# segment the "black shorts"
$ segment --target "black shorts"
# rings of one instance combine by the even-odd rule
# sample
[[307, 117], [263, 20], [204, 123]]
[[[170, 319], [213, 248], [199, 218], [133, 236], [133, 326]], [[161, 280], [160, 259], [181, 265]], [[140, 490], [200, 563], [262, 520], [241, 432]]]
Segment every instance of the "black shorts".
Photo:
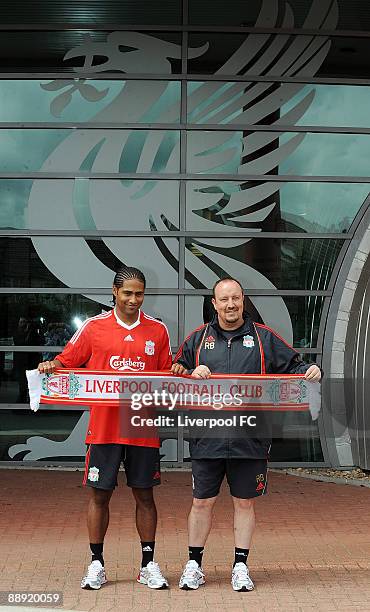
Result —
[[150, 488], [156, 485], [160, 484], [160, 461], [159, 448], [116, 444], [91, 444], [88, 448], [86, 456], [85, 467], [85, 472], [83, 484], [96, 488], [106, 490], [113, 490], [118, 484], [117, 477], [121, 462], [123, 462], [126, 475], [127, 485], [133, 488]]
[[248, 499], [262, 495], [266, 493], [267, 485], [267, 459], [228, 459], [222, 458], [220, 459], [193, 459], [192, 464], [193, 486], [193, 497], [200, 499], [205, 499], [217, 496], [220, 490], [225, 474], [229, 485], [231, 495], [237, 498]]

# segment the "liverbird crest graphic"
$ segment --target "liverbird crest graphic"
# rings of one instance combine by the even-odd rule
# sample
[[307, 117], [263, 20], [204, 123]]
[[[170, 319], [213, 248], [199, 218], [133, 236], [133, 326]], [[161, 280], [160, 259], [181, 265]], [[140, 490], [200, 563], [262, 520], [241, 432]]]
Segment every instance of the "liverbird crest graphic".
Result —
[[[240, 278], [248, 289], [277, 289], [266, 277], [246, 263], [233, 254], [249, 242], [248, 231], [261, 231], [261, 225], [279, 206], [279, 182], [263, 182], [263, 175], [272, 172], [296, 150], [304, 138], [304, 134], [289, 135], [281, 145], [278, 132], [208, 131], [206, 123], [247, 125], [263, 123], [268, 116], [270, 125], [294, 125], [301, 119], [315, 97], [313, 88], [282, 115], [281, 110], [305, 85], [300, 83], [226, 82], [214, 81], [194, 84], [188, 91], [187, 103], [188, 119], [192, 124], [204, 124], [204, 129], [188, 136], [187, 171], [199, 174], [199, 182], [193, 181], [188, 185], [186, 228], [197, 231], [224, 230], [225, 238], [199, 238], [186, 242], [185, 275], [187, 287], [210, 288], [222, 274]], [[138, 32], [113, 32], [102, 42], [94, 42], [90, 37], [66, 54], [65, 59], [84, 58], [83, 66], [75, 69], [78, 79], [58, 80], [42, 85], [44, 90], [58, 92], [51, 104], [51, 113], [60, 117], [75, 96], [81, 96], [87, 105], [104, 99], [108, 102], [91, 120], [97, 123], [122, 122], [122, 108], [128, 123], [175, 123], [179, 121], [179, 103], [165, 96], [168, 83], [162, 81], [128, 80], [120, 84], [114, 97], [109, 95], [109, 87], [100, 89], [84, 80], [91, 75], [111, 71], [126, 73], [143, 72], [157, 74], [171, 74], [171, 58], [181, 58], [181, 46]], [[123, 264], [135, 265], [143, 270], [151, 287], [176, 287], [179, 256], [178, 240], [171, 237], [171, 230], [179, 229], [178, 211], [173, 203], [179, 199], [177, 181], [91, 179], [82, 186], [89, 229], [107, 231], [114, 229], [155, 230], [168, 231], [168, 238], [124, 238], [101, 236], [105, 246]], [[171, 173], [179, 171], [179, 131], [139, 130], [78, 129], [71, 132], [51, 153], [39, 170], [46, 172], [77, 172], [88, 167], [91, 172], [124, 173]], [[328, 55], [330, 41], [327, 36], [258, 34], [250, 33], [216, 73], [228, 82], [231, 75], [245, 73], [267, 77], [312, 77]], [[68, 287], [111, 287], [112, 270], [96, 256], [84, 238], [38, 236], [31, 238], [37, 253], [49, 270]], [[34, 180], [29, 199], [29, 228], [38, 230], [62, 227], [68, 230], [83, 230], [75, 209], [77, 184], [65, 179], [55, 191], [55, 180]], [[14, 445], [9, 451], [11, 458], [21, 451], [29, 451], [24, 459], [31, 460], [54, 456], [78, 456], [84, 454], [83, 439], [87, 424], [86, 412], [65, 442], [54, 442], [40, 437], [28, 439], [27, 444]], [[288, 311], [281, 297], [250, 297], [265, 324], [271, 324], [287, 340], [292, 341], [292, 327]], [[304, 24], [305, 29], [328, 30], [336, 27], [338, 17], [337, 0], [313, 0]], [[283, 2], [284, 14], [281, 20], [280, 0], [263, 0], [255, 26], [261, 28], [279, 27], [294, 28], [294, 16], [289, 2]], [[147, 296], [146, 307], [170, 324], [176, 319], [173, 304], [164, 296]], [[230, 183], [201, 180], [201, 174], [261, 174], [261, 182], [249, 184], [242, 180]], [[202, 302], [199, 296], [199, 308], [192, 307], [187, 325], [190, 330], [198, 325]], [[189, 61], [202, 55], [209, 49], [208, 44], [188, 50]], [[88, 299], [108, 305], [111, 297], [98, 291]], [[233, 237], [233, 232], [245, 231], [246, 238]]]

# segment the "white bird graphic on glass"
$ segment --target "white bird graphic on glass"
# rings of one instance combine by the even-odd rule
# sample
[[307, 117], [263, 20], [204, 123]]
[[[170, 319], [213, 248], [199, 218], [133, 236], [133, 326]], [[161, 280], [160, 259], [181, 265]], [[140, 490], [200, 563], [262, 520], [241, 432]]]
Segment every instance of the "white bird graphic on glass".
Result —
[[[280, 141], [281, 132], [244, 132], [242, 126], [263, 123], [266, 117], [273, 117], [268, 125], [294, 125], [304, 114], [314, 98], [314, 88], [282, 115], [281, 110], [305, 85], [301, 83], [230, 82], [230, 75], [248, 74], [267, 77], [312, 77], [328, 55], [331, 40], [326, 36], [249, 33], [239, 47], [216, 72], [224, 80], [193, 83], [189, 88], [186, 102], [188, 123], [203, 125], [204, 129], [187, 134], [187, 173], [199, 175], [199, 181], [188, 182], [187, 191], [186, 229], [205, 232], [223, 230], [226, 238], [186, 238], [185, 273], [186, 287], [210, 288], [222, 273], [238, 278], [248, 290], [276, 290], [272, 282], [246, 262], [233, 257], [233, 249], [248, 244], [248, 231], [261, 232], [261, 224], [279, 205], [279, 181], [263, 181], [263, 175], [273, 173], [299, 146], [305, 136], [302, 132]], [[89, 227], [106, 233], [101, 238], [109, 252], [124, 264], [136, 266], [144, 271], [149, 287], [177, 288], [179, 254], [178, 239], [171, 237], [171, 230], [179, 230], [178, 187], [177, 180], [112, 180], [103, 178], [84, 181], [62, 180], [56, 191], [54, 179], [34, 180], [29, 199], [29, 229], [61, 228], [82, 231], [76, 205], [76, 189], [82, 190]], [[39, 171], [76, 173], [86, 168], [95, 173], [146, 173], [172, 174], [179, 171], [180, 139], [178, 130], [112, 130], [104, 129], [72, 130], [47, 158]], [[170, 58], [181, 58], [181, 46], [138, 32], [114, 32], [107, 35], [106, 42], [95, 42], [90, 38], [66, 54], [65, 59], [84, 58], [84, 66], [75, 69], [80, 80], [104, 72], [134, 73], [171, 74]], [[85, 294], [90, 299], [107, 306], [111, 297], [98, 289], [111, 287], [114, 272], [96, 256], [83, 237], [61, 237], [33, 236], [32, 240], [38, 255], [51, 272], [67, 286], [97, 288], [96, 294]], [[108, 122], [175, 123], [180, 121], [179, 101], [167, 103], [165, 81], [126, 80], [113, 99], [91, 119], [100, 124]], [[107, 89], [100, 90], [83, 80], [53, 81], [42, 86], [47, 91], [59, 91], [50, 108], [55, 115], [60, 115], [79, 92], [89, 105], [107, 95]], [[251, 301], [265, 323], [272, 326], [288, 341], [292, 341], [292, 327], [288, 310], [282, 297], [252, 296]], [[328, 30], [336, 27], [338, 13], [337, 0], [313, 0], [303, 28]], [[146, 310], [176, 328], [177, 310], [170, 298], [155, 295], [146, 297]], [[277, 0], [263, 0], [255, 26], [261, 28], [277, 27], [281, 3]], [[108, 237], [109, 230], [168, 230], [168, 237]], [[259, 182], [208, 180], [211, 173], [261, 176]], [[38, 437], [37, 450], [27, 445], [14, 445], [9, 452], [12, 457], [21, 450], [31, 450], [25, 459], [46, 457]], [[191, 329], [199, 324], [202, 299], [199, 295], [199, 308], [188, 309], [187, 326]], [[281, 28], [294, 28], [294, 17], [290, 4], [285, 2]], [[76, 456], [73, 432], [56, 455]], [[224, 125], [236, 123], [240, 129], [232, 131], [207, 131], [207, 123]], [[207, 45], [188, 49], [189, 62], [207, 52]], [[245, 237], [233, 237], [233, 233], [245, 231]]]

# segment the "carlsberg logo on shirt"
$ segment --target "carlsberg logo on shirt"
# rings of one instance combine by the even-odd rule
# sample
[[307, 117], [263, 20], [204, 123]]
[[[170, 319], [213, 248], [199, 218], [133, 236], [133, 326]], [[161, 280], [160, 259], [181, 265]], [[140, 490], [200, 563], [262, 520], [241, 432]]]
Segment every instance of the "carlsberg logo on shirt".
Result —
[[111, 368], [122, 371], [124, 370], [139, 371], [143, 371], [145, 367], [145, 361], [141, 361], [141, 357], [137, 356], [137, 361], [133, 361], [130, 357], [128, 359], [120, 356], [112, 356], [109, 363]]

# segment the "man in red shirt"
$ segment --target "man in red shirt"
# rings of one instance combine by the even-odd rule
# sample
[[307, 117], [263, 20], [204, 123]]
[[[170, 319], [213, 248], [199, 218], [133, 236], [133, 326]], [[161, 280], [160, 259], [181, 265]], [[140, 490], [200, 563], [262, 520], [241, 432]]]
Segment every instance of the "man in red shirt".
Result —
[[[120, 407], [103, 405], [91, 406], [89, 424], [86, 439], [88, 445], [84, 483], [92, 488], [87, 520], [92, 560], [80, 586], [85, 589], [99, 589], [106, 581], [103, 554], [103, 544], [109, 521], [109, 503], [114, 489], [117, 484], [117, 476], [121, 461], [124, 465], [128, 485], [132, 490], [136, 503], [136, 524], [142, 546], [142, 564], [137, 580], [153, 589], [165, 588], [169, 585], [154, 560], [154, 551], [157, 513], [153, 495], [153, 486], [160, 483], [159, 438], [134, 438], [126, 437], [120, 426]], [[167, 326], [139, 310], [144, 300], [145, 278], [140, 270], [130, 267], [123, 267], [116, 273], [113, 283], [113, 293], [114, 309], [86, 320], [70, 340], [63, 351], [53, 360], [40, 363], [38, 368], [41, 373], [51, 373], [57, 368], [67, 368], [84, 367], [96, 370], [114, 370], [134, 372], [170, 370], [172, 362], [170, 343]]]

